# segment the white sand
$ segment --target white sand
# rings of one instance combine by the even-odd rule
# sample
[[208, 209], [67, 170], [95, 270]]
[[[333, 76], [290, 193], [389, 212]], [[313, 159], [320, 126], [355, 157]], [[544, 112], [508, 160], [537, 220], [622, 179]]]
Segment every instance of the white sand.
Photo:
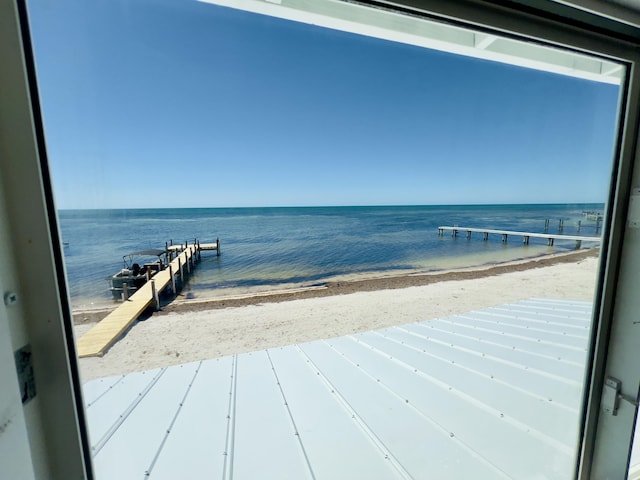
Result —
[[[445, 281], [425, 286], [341, 295], [196, 312], [156, 315], [145, 321], [139, 322], [101, 358], [84, 358], [79, 361], [83, 381], [102, 377], [279, 346], [287, 345], [452, 315], [535, 297], [592, 301], [595, 288], [598, 260], [592, 257], [578, 262], [561, 264], [470, 280]], [[80, 336], [95, 324], [76, 325], [76, 336]]]

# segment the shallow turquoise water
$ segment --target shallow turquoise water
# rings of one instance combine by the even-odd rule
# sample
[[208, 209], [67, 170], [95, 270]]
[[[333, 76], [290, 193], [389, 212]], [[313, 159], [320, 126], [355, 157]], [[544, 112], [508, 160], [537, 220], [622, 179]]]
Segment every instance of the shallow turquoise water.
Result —
[[122, 256], [131, 251], [164, 247], [166, 240], [181, 243], [197, 238], [203, 243], [221, 239], [222, 255], [217, 257], [214, 252], [202, 253], [203, 260], [190, 280], [189, 287], [194, 296], [207, 289], [230, 290], [276, 285], [305, 285], [320, 284], [330, 278], [354, 275], [374, 275], [387, 272], [429, 271], [494, 263], [572, 249], [575, 242], [558, 242], [550, 249], [545, 240], [532, 238], [529, 246], [524, 248], [519, 237], [504, 245], [497, 236], [485, 243], [479, 233], [469, 241], [464, 235], [454, 239], [449, 234], [439, 238], [437, 226], [444, 225], [543, 232], [546, 218], [550, 220], [549, 232], [557, 233], [560, 218], [564, 220], [564, 234], [576, 234], [578, 221], [582, 222], [581, 235], [594, 235], [595, 223], [586, 221], [581, 212], [587, 210], [603, 210], [602, 204], [557, 205], [423, 206], [252, 208], [103, 210], [63, 210], [59, 212], [60, 228], [65, 246], [64, 251], [71, 302], [75, 309], [112, 303], [108, 278], [122, 267]]

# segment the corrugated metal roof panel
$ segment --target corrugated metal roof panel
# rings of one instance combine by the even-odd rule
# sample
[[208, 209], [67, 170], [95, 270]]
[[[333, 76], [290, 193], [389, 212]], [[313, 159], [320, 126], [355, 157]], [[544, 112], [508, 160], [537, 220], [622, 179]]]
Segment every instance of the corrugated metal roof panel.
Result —
[[[227, 432], [230, 421], [229, 413], [231, 385], [233, 380], [234, 357], [226, 357], [202, 362], [188, 393], [164, 443], [156, 451], [154, 463], [148, 469], [150, 478], [161, 480], [172, 480], [185, 478], [185, 472], [193, 472], [193, 476], [199, 478], [223, 478], [227, 447]], [[143, 472], [136, 472], [135, 478], [143, 478]], [[124, 470], [121, 475], [113, 478], [126, 478]]]
[[[547, 417], [553, 421], [550, 425], [551, 435], [555, 438], [564, 439], [575, 426], [571, 417], [576, 413], [575, 409], [558, 402], [549, 402], [548, 398], [533, 390], [517, 386], [494, 375], [486, 373], [473, 364], [467, 364], [433, 355], [429, 352], [423, 352], [418, 349], [408, 349], [405, 344], [385, 349], [386, 352], [420, 372], [451, 388], [453, 392], [463, 392], [480, 403], [488, 405], [504, 414], [509, 415], [522, 423], [534, 426], [541, 421], [541, 417]], [[366, 342], [365, 344], [374, 345], [382, 342]], [[567, 416], [567, 411], [573, 415]]]
[[266, 351], [237, 356], [238, 368], [234, 403], [235, 429], [232, 448], [230, 452], [233, 475], [228, 478], [283, 478], [302, 479], [313, 478], [304, 450], [277, 377]]
[[315, 478], [346, 479], [361, 478], [374, 479], [399, 479], [406, 478], [401, 468], [375, 436], [363, 425], [351, 406], [344, 400], [327, 379], [319, 372], [300, 348], [288, 347], [269, 350], [269, 355], [282, 389], [310, 464]]
[[305, 478], [315, 479], [522, 478], [569, 478], [573, 474], [585, 354], [591, 310], [590, 303], [533, 299], [523, 302], [446, 318], [381, 330], [89, 382], [84, 387], [96, 472], [98, 479], [129, 478], [173, 479], [193, 476], [224, 479]]
[[[109, 431], [94, 444], [94, 467], [100, 478], [108, 479], [142, 477], [151, 466], [160, 447], [164, 440], [172, 421], [178, 410], [189, 384], [192, 380], [198, 364], [187, 364], [161, 370], [154, 380], [148, 383], [139, 382], [144, 387], [139, 394], [118, 417]], [[90, 423], [94, 418], [90, 413]]]
[[[100, 395], [89, 401], [90, 397], [85, 398], [88, 412], [90, 412], [89, 433], [92, 440], [92, 450], [94, 454], [105, 443], [110, 439], [109, 435], [118, 428], [124, 419], [124, 415], [137, 405], [137, 401], [142, 398], [144, 392], [149, 390], [165, 370], [156, 369], [149, 371], [135, 373], [105, 380], [103, 385], [111, 384]], [[98, 380], [86, 384], [85, 389], [92, 386], [102, 381]], [[109, 380], [117, 380], [112, 382]]]

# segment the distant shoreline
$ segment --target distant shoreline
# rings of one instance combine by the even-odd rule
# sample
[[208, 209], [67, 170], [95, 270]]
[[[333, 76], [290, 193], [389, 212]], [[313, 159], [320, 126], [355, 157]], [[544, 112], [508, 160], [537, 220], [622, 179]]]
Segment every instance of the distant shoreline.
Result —
[[[329, 281], [318, 285], [293, 287], [282, 289], [271, 289], [224, 296], [204, 296], [197, 298], [187, 298], [189, 291], [183, 291], [174, 299], [163, 305], [159, 312], [154, 312], [154, 316], [175, 313], [196, 312], [269, 303], [276, 303], [302, 299], [351, 294], [357, 292], [366, 292], [422, 286], [446, 281], [484, 278], [511, 272], [521, 271], [565, 263], [574, 263], [586, 258], [598, 257], [600, 248], [595, 248], [558, 253], [501, 263], [441, 271], [416, 272], [350, 279]], [[89, 309], [80, 309], [72, 311], [74, 323], [78, 325], [99, 321], [118, 306], [114, 304], [113, 308]]]

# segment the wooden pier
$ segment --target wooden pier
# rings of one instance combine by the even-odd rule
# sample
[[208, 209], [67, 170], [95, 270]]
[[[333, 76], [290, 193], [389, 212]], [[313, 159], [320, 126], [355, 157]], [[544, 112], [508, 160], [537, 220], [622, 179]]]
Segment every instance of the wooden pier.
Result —
[[490, 234], [494, 234], [501, 235], [503, 243], [507, 243], [508, 237], [513, 236], [522, 237], [523, 245], [528, 245], [530, 237], [547, 239], [548, 245], [553, 246], [555, 240], [567, 240], [576, 242], [576, 248], [580, 248], [583, 241], [600, 243], [602, 237], [594, 236], [588, 236], [570, 235], [543, 233], [524, 232], [478, 228], [443, 226], [438, 227], [438, 236], [443, 236], [445, 231], [450, 231], [452, 237], [457, 237], [459, 232], [466, 232], [467, 239], [471, 239], [472, 233], [483, 233], [483, 240], [488, 240]]
[[217, 255], [220, 255], [219, 238], [215, 243], [201, 244], [196, 240], [190, 245], [186, 242], [182, 245], [166, 245], [169, 262], [167, 268], [156, 273], [141, 287], [129, 297], [124, 299], [123, 303], [87, 332], [77, 341], [77, 351], [79, 357], [102, 356], [126, 331], [148, 307], [153, 306], [158, 310], [160, 293], [169, 287], [173, 295], [177, 294], [176, 276], [182, 286], [188, 275], [192, 272], [200, 258], [200, 251], [216, 251]]

